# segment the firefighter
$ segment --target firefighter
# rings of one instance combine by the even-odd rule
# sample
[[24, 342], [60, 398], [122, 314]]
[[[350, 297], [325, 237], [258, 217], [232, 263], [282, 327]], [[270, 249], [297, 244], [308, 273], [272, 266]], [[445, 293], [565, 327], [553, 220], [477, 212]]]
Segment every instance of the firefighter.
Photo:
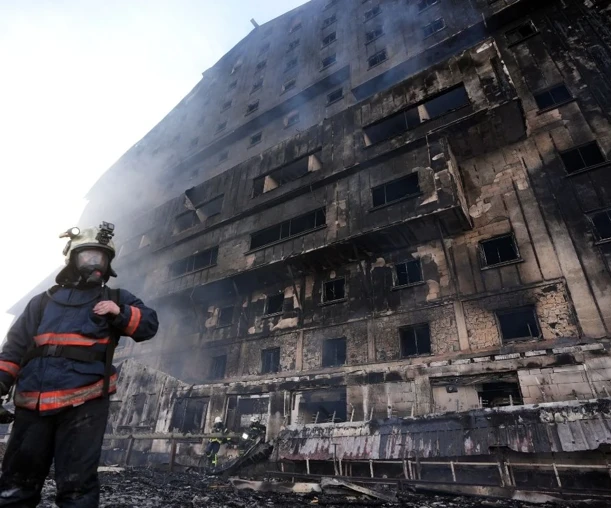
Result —
[[53, 461], [55, 466], [56, 504], [62, 508], [98, 507], [100, 490], [97, 471], [109, 407], [109, 395], [116, 391], [117, 373], [112, 364], [112, 355], [120, 336], [128, 336], [139, 342], [150, 339], [157, 333], [158, 322], [156, 313], [130, 292], [123, 289], [109, 289], [106, 283], [115, 273], [111, 266], [115, 251], [112, 240], [114, 225], [104, 222], [100, 227], [83, 230], [73, 228], [60, 236], [70, 238], [65, 249], [66, 265], [56, 277], [57, 285], [32, 299], [9, 331], [0, 355], [0, 396], [5, 397], [14, 383], [15, 420], [3, 460], [0, 481], [0, 507], [34, 507], [38, 504], [42, 487]]
[[218, 454], [221, 445], [229, 441], [225, 436], [229, 431], [225, 426], [221, 417], [217, 416], [214, 420], [212, 431], [212, 433], [221, 434], [221, 437], [217, 437], [211, 438], [207, 445], [205, 452], [206, 456], [213, 467], [216, 467], [218, 463]]
[[254, 441], [261, 436], [265, 440], [266, 430], [266, 426], [262, 424], [258, 416], [252, 416], [250, 420], [250, 424], [248, 432], [249, 438]]

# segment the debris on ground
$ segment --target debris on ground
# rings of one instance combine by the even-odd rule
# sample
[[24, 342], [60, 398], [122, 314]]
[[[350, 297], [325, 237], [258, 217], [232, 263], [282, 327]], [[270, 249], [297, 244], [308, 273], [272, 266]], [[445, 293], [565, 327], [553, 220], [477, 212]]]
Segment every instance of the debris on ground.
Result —
[[[458, 497], [409, 493], [399, 493], [397, 502], [392, 504], [365, 496], [361, 496], [356, 492], [346, 495], [329, 495], [317, 492], [304, 494], [271, 492], [261, 492], [249, 489], [241, 490], [235, 489], [229, 481], [195, 472], [167, 472], [141, 468], [126, 468], [122, 471], [116, 468], [100, 471], [101, 487], [101, 508], [147, 508], [151, 507], [182, 508], [290, 508], [324, 506], [330, 508], [343, 508], [351, 506], [365, 506], [419, 508], [479, 508], [486, 506], [497, 508], [550, 508], [558, 504], [535, 505], [520, 501], [510, 500], [487, 499], [475, 497]], [[54, 508], [55, 482], [49, 478], [45, 483], [41, 508]], [[594, 504], [589, 506], [604, 506]]]

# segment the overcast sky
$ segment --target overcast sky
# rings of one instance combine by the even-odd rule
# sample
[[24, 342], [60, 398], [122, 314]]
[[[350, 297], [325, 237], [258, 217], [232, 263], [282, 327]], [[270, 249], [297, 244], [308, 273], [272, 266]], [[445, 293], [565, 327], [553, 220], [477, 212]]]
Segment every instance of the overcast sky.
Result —
[[74, 225], [89, 227], [77, 221], [86, 203], [83, 196], [104, 171], [147, 132], [192, 89], [206, 69], [213, 64], [252, 29], [251, 17], [261, 24], [305, 2], [301, 0], [31, 0], [0, 0], [0, 192], [0, 210], [2, 275], [0, 279], [0, 341], [4, 336], [13, 317], [4, 312], [64, 261], [61, 254], [65, 241], [57, 238], [60, 232]]

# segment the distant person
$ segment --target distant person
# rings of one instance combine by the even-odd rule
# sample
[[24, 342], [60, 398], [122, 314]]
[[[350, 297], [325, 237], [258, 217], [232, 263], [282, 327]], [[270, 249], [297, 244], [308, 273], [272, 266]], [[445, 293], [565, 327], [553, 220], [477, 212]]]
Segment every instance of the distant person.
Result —
[[266, 426], [261, 423], [261, 419], [257, 416], [251, 416], [250, 424], [248, 432], [250, 439], [255, 440], [261, 436], [264, 441], [266, 434]]
[[218, 463], [218, 453], [222, 444], [223, 444], [229, 441], [225, 436], [229, 432], [223, 422], [221, 417], [217, 416], [214, 421], [212, 433], [221, 435], [219, 437], [215, 437], [210, 439], [205, 450], [206, 457], [208, 458], [210, 464], [214, 467], [216, 467]]
[[110, 276], [117, 276], [110, 265], [116, 253], [112, 241], [114, 225], [103, 222], [100, 227], [83, 230], [73, 228], [60, 236], [70, 238], [64, 250], [67, 265], [56, 277], [57, 285], [32, 299], [10, 330], [0, 356], [0, 397], [5, 397], [16, 380], [14, 399], [16, 408], [14, 424], [3, 460], [0, 482], [0, 507], [34, 507], [39, 503], [42, 486], [54, 460], [57, 490], [56, 503], [61, 508], [98, 507], [100, 490], [97, 471], [109, 408], [109, 395], [116, 391], [117, 374], [112, 364], [113, 353], [120, 336], [129, 336], [138, 342], [150, 339], [158, 332], [157, 314], [131, 293], [122, 289], [109, 289], [106, 284]]

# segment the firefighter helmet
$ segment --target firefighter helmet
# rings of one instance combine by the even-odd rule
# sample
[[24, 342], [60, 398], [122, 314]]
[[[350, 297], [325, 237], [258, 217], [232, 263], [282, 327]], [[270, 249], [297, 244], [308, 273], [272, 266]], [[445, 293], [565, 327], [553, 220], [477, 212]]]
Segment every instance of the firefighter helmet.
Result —
[[222, 418], [220, 416], [216, 416], [218, 417], [215, 417], [214, 422], [216, 424], [221, 424], [222, 422]]

